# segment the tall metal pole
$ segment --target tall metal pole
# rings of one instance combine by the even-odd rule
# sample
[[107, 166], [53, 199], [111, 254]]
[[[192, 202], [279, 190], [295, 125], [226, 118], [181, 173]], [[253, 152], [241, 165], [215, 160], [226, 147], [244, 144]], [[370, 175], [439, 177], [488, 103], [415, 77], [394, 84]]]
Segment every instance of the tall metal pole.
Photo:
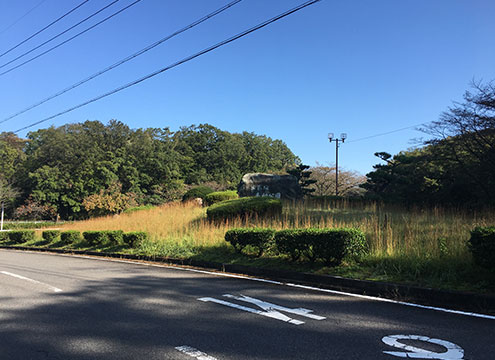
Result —
[[338, 196], [338, 170], [339, 172], [338, 165], [338, 157], [339, 141], [343, 143], [347, 137], [347, 133], [343, 133], [340, 135], [340, 139], [334, 137], [334, 133], [329, 133], [328, 136], [328, 138], [330, 142], [335, 141], [336, 145], [336, 184], [335, 186], [336, 196]]
[[2, 202], [1, 207], [1, 214], [0, 227], [0, 231], [3, 231], [4, 214], [4, 202]]
[[339, 139], [337, 139], [335, 140], [336, 144], [336, 196], [338, 196], [338, 157]]

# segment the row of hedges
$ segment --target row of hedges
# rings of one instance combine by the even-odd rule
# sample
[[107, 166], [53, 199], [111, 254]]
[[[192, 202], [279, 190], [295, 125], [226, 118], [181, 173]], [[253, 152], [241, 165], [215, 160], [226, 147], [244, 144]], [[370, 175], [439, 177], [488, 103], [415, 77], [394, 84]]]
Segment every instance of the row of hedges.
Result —
[[[42, 232], [42, 239], [48, 242], [54, 242], [59, 240], [62, 244], [66, 245], [80, 242], [84, 240], [88, 244], [92, 246], [108, 245], [126, 245], [130, 247], [136, 247], [149, 237], [146, 232], [129, 232], [125, 233], [121, 230], [109, 231], [88, 231], [81, 233], [78, 231], [71, 230], [62, 232], [58, 230], [47, 230]], [[35, 240], [35, 231], [31, 230], [15, 230], [17, 231], [0, 232], [0, 241], [7, 241], [9, 240], [14, 243], [19, 244]]]
[[339, 265], [344, 258], [359, 257], [367, 252], [367, 245], [365, 236], [363, 232], [355, 228], [343, 229], [292, 229], [277, 231], [271, 229], [249, 228], [240, 228], [227, 231], [225, 235], [225, 240], [231, 244], [239, 253], [245, 249], [250, 248], [257, 251], [258, 256], [262, 255], [265, 250], [274, 249], [277, 253], [289, 256], [293, 262], [302, 259], [313, 262], [317, 260], [321, 260], [328, 265]]

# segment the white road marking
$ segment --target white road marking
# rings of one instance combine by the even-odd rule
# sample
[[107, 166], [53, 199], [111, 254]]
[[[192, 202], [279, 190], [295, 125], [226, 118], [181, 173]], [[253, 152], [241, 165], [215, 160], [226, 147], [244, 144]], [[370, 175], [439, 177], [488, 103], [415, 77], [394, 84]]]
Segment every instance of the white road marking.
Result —
[[175, 349], [191, 357], [196, 358], [199, 360], [217, 360], [217, 359], [206, 354], [192, 347], [188, 346], [177, 346], [179, 347], [175, 347]]
[[333, 290], [325, 289], [302, 285], [289, 283], [285, 283], [286, 287], [287, 286], [323, 292], [330, 293], [339, 295], [343, 295], [370, 300], [392, 303], [402, 305], [424, 309], [456, 314], [461, 315], [482, 318], [486, 319], [495, 320], [495, 316], [476, 313], [471, 312], [467, 312], [438, 307], [417, 304], [378, 297], [356, 294]]
[[[399, 348], [409, 352], [400, 352], [384, 351], [384, 353], [398, 357], [406, 358], [423, 359], [452, 360], [462, 360], [464, 356], [464, 350], [459, 346], [453, 343], [444, 340], [426, 337], [427, 336], [413, 335], [392, 335], [383, 337], [382, 341], [389, 346]], [[442, 346], [446, 348], [447, 352], [438, 353], [402, 343], [398, 340], [412, 340], [428, 342]]]
[[206, 302], [212, 302], [216, 303], [241, 310], [263, 316], [275, 319], [296, 325], [304, 324], [304, 322], [299, 320], [293, 319], [278, 311], [277, 310], [283, 311], [289, 313], [295, 314], [317, 320], [323, 320], [326, 318], [317, 315], [311, 314], [312, 310], [301, 308], [297, 308], [293, 309], [266, 302], [261, 300], [241, 295], [242, 296], [235, 296], [230, 294], [226, 294], [222, 296], [237, 300], [247, 302], [255, 305], [261, 308], [263, 311], [240, 305], [222, 300], [209, 297], [199, 298], [198, 300]]
[[313, 310], [302, 308], [289, 308], [266, 302], [257, 299], [242, 295], [240, 296], [236, 296], [228, 294], [223, 295], [223, 296], [235, 299], [241, 301], [248, 302], [256, 305], [264, 310], [278, 310], [302, 316], [316, 320], [323, 320], [327, 318], [312, 314]]
[[199, 298], [198, 300], [206, 302], [212, 302], [227, 306], [241, 310], [251, 313], [267, 317], [275, 319], [296, 325], [300, 325], [305, 323], [302, 321], [296, 320], [289, 317], [279, 312], [275, 311], [262, 311], [258, 310], [248, 307], [228, 302], [223, 300], [207, 297], [203, 298]]
[[101, 261], [105, 261], [131, 264], [144, 266], [155, 267], [200, 273], [223, 277], [230, 277], [279, 285], [300, 288], [315, 291], [366, 299], [376, 301], [387, 302], [412, 307], [466, 316], [482, 318], [491, 320], [495, 320], [495, 316], [477, 313], [449, 309], [445, 308], [422, 305], [406, 302], [393, 300], [384, 298], [357, 294], [308, 286], [290, 283], [286, 283], [247, 276], [222, 273], [210, 271], [187, 268], [184, 267], [158, 264], [151, 264], [138, 261], [133, 261], [118, 259], [102, 258], [85, 255], [66, 254], [50, 253], [48, 254], [36, 251], [22, 250], [8, 250], [6, 251], [25, 252], [46, 255], [83, 258]]
[[55, 292], [60, 292], [64, 291], [60, 289], [45, 283], [35, 280], [19, 275], [4, 271], [0, 271], [2, 274], [20, 279], [34, 283], [41, 285], [42, 285], [49, 288]]

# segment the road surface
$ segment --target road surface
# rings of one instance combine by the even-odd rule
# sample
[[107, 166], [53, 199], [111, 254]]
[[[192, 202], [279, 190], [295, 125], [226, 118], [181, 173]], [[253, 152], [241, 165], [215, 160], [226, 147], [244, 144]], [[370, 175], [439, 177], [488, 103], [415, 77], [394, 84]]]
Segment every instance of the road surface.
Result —
[[311, 289], [192, 270], [89, 258], [4, 250], [0, 250], [0, 359], [176, 359], [180, 360], [267, 359], [389, 359], [413, 358], [418, 359], [495, 359], [495, 318], [471, 316], [432, 310]]

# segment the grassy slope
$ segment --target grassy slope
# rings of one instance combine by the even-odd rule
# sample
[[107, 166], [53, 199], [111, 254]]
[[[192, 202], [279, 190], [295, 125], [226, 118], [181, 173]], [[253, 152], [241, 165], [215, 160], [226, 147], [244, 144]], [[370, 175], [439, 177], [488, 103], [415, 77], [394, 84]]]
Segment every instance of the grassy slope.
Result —
[[[102, 230], [147, 231], [152, 238], [137, 249], [126, 249], [122, 247], [104, 248], [91, 250], [116, 251], [150, 255], [199, 259], [213, 261], [338, 275], [353, 278], [407, 283], [436, 288], [452, 289], [488, 293], [495, 293], [495, 275], [474, 265], [465, 245], [470, 231], [475, 225], [489, 225], [494, 216], [489, 210], [479, 214], [437, 209], [426, 210], [422, 209], [405, 210], [400, 208], [386, 208], [373, 204], [351, 204], [343, 202], [335, 204], [312, 204], [298, 205], [286, 204], [283, 216], [274, 220], [254, 219], [244, 222], [239, 219], [226, 223], [210, 223], [205, 218], [205, 209], [191, 204], [168, 204], [163, 206], [115, 216], [100, 218], [62, 225], [62, 230]], [[329, 268], [319, 264], [291, 263], [284, 258], [273, 254], [258, 258], [238, 254], [222, 240], [225, 233], [231, 227], [247, 226], [270, 226], [276, 229], [291, 227], [357, 227], [365, 232], [372, 252], [358, 263], [345, 263], [335, 268]], [[61, 244], [47, 244], [39, 239], [27, 245], [61, 248]], [[72, 246], [81, 249], [88, 249], [87, 245], [83, 243]]]

